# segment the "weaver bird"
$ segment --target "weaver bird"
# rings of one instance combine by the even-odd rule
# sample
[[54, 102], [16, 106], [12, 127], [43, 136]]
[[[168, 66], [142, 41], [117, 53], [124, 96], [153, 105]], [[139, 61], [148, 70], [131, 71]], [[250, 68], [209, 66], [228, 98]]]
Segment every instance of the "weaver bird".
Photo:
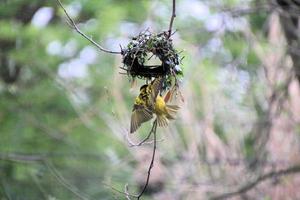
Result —
[[140, 89], [140, 94], [136, 97], [132, 112], [131, 118], [131, 122], [130, 133], [134, 132], [140, 127], [142, 123], [146, 122], [153, 118], [153, 114], [155, 114], [157, 118], [158, 126], [167, 126], [169, 120], [175, 119], [175, 115], [179, 108], [179, 106], [175, 105], [168, 105], [165, 100], [160, 94], [162, 86], [163, 78], [159, 77], [154, 79], [150, 84], [143, 85]]

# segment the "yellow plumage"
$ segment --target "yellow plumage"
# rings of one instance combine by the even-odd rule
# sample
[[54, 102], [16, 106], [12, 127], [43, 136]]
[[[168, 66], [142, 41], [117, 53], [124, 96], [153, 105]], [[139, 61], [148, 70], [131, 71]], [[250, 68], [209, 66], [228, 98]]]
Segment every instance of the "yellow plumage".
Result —
[[179, 108], [179, 106], [175, 105], [170, 105], [166, 104], [165, 100], [161, 97], [159, 93], [161, 89], [163, 79], [160, 77], [155, 79], [148, 85], [143, 85], [140, 89], [140, 94], [136, 97], [132, 112], [131, 121], [130, 133], [134, 132], [139, 128], [141, 124], [148, 121], [153, 118], [153, 112], [157, 117], [157, 121], [159, 126], [168, 126], [168, 120], [175, 119], [175, 115]]

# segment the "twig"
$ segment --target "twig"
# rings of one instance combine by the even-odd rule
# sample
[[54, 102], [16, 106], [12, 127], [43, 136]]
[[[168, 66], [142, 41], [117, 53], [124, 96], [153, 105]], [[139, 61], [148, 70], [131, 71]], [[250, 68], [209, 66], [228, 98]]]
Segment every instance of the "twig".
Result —
[[4, 160], [13, 162], [28, 163], [41, 162], [49, 159], [50, 158], [62, 158], [66, 157], [69, 159], [85, 159], [100, 160], [104, 159], [100, 156], [95, 154], [91, 154], [85, 153], [79, 154], [75, 156], [71, 155], [67, 153], [33, 153], [35, 154], [21, 153], [16, 152], [4, 153], [0, 152], [0, 160]]
[[104, 48], [96, 42], [90, 37], [88, 36], [80, 30], [74, 21], [70, 16], [62, 4], [60, 0], [56, 0], [61, 8], [62, 8], [67, 17], [69, 21], [69, 23], [68, 23], [72, 28], [76, 30], [77, 34], [78, 33], [90, 42], [95, 46], [101, 51], [108, 53], [115, 54], [121, 54], [121, 52], [114, 51], [108, 50]]
[[6, 160], [14, 162], [20, 162], [27, 163], [43, 161], [45, 158], [45, 156], [38, 154], [21, 154], [11, 153], [3, 154], [5, 153], [0, 153], [0, 160]]
[[300, 165], [297, 165], [286, 169], [284, 169], [277, 171], [272, 171], [256, 178], [254, 181], [247, 183], [235, 191], [230, 192], [215, 196], [210, 198], [212, 200], [220, 200], [232, 197], [233, 196], [244, 194], [246, 192], [250, 190], [257, 185], [262, 182], [270, 178], [284, 176], [284, 175], [288, 175], [294, 173], [299, 173], [300, 171]]
[[125, 184], [125, 189], [124, 189], [126, 194], [126, 198], [127, 200], [131, 200], [130, 197], [129, 193], [128, 184]]
[[79, 193], [77, 188], [69, 183], [65, 179], [55, 168], [54, 166], [47, 161], [44, 162], [44, 163], [50, 171], [52, 174], [60, 184], [70, 191], [75, 195], [81, 199], [82, 200], [89, 200], [89, 198], [85, 197], [83, 194]]
[[[86, 154], [88, 153], [79, 154], [74, 157], [74, 156], [67, 153], [43, 153], [27, 154], [15, 152], [7, 153], [1, 153], [0, 151], [0, 160], [9, 161], [13, 162], [29, 164], [33, 163], [40, 162], [47, 160], [51, 158], [55, 158], [58, 159], [67, 157], [69, 159], [84, 159], [84, 160], [88, 159], [101, 161], [104, 159], [100, 156], [95, 154]], [[227, 157], [226, 159], [218, 158], [218, 157], [214, 159], [210, 159], [202, 160], [203, 164], [205, 164], [213, 166], [221, 166], [225, 165], [234, 166], [238, 166], [243, 165], [244, 162], [249, 162], [249, 160], [247, 159], [236, 157], [231, 157], [233, 158]], [[288, 160], [282, 160], [278, 159], [278, 160], [267, 161], [267, 160], [263, 161], [263, 164], [266, 165], [270, 166], [277, 165], [286, 165], [289, 163]], [[143, 143], [146, 144], [151, 144], [155, 141], [153, 140]], [[163, 139], [159, 140], [156, 140], [156, 142], [163, 141]], [[139, 143], [136, 144], [132, 143], [132, 145], [137, 146]]]
[[127, 139], [130, 145], [130, 147], [140, 146], [144, 144], [148, 144], [154, 142], [152, 141], [146, 142], [150, 137], [151, 135], [154, 131], [154, 125], [153, 125], [148, 135], [143, 140], [136, 144], [131, 141], [127, 132]]
[[3, 192], [5, 196], [7, 199], [8, 200], [12, 200], [11, 196], [8, 192], [6, 187], [6, 183], [5, 185], [4, 181], [1, 181], [2, 189], [3, 187]]
[[43, 195], [43, 199], [47, 199], [48, 198], [48, 194], [46, 190], [44, 188], [40, 182], [40, 179], [36, 177], [38, 176], [33, 174], [34, 173], [29, 173], [33, 181], [42, 195]]
[[127, 135], [127, 140], [129, 144], [130, 147], [135, 147], [142, 146], [144, 144], [148, 144], [153, 142], [151, 141], [147, 142], [147, 141], [150, 137], [151, 136], [153, 127], [152, 128], [148, 135], [143, 140], [138, 143], [136, 143], [136, 144], [131, 141], [128, 134]]
[[[117, 192], [121, 194], [126, 196], [126, 198], [129, 197], [130, 198], [131, 197], [136, 199], [138, 196], [136, 195], [130, 194], [128, 191], [128, 185], [127, 188], [127, 192], [125, 189], [125, 192], [122, 191], [114, 187], [113, 187], [107, 183], [103, 183], [104, 185], [112, 189], [112, 190]], [[125, 187], [127, 185], [126, 183]]]
[[173, 0], [172, 15], [171, 16], [168, 32], [168, 38], [170, 38], [172, 33], [172, 28], [174, 20], [176, 16], [176, 0]]
[[[152, 158], [148, 169], [146, 181], [144, 186], [141, 192], [137, 195], [130, 194], [128, 190], [128, 186], [126, 183], [125, 188], [125, 192], [119, 190], [113, 187], [111, 187], [111, 189], [121, 194], [126, 195], [124, 196], [128, 199], [130, 199], [130, 197], [134, 198], [138, 200], [140, 199], [146, 190], [149, 183], [151, 173], [151, 169], [153, 168], [155, 157], [156, 148], [157, 142], [156, 138], [157, 122], [157, 118], [153, 123], [153, 125], [149, 134], [150, 136], [153, 132], [154, 138], [153, 143], [153, 147]], [[148, 139], [150, 137], [149, 135]]]
[[233, 17], [240, 17], [246, 15], [252, 14], [257, 12], [270, 11], [275, 8], [275, 6], [269, 3], [261, 3], [253, 6], [247, 7], [220, 7], [213, 7], [211, 8], [216, 9], [219, 11], [217, 12], [226, 13], [232, 16]]
[[[154, 140], [146, 141], [148, 140], [144, 141], [146, 138], [144, 140], [139, 142], [140, 143], [133, 143], [132, 141], [128, 141], [129, 143], [129, 147], [136, 147], [144, 145], [147, 145], [145, 144], [149, 145], [154, 143]], [[164, 141], [164, 139], [157, 139], [156, 141], [157, 143], [160, 142]]]
[[153, 129], [154, 141], [153, 150], [151, 162], [148, 170], [148, 173], [145, 185], [144, 185], [143, 189], [140, 193], [137, 198], [139, 200], [140, 198], [146, 190], [146, 189], [148, 185], [151, 173], [151, 170], [153, 167], [155, 157], [156, 147], [156, 137], [157, 123], [157, 119], [156, 119], [153, 124], [153, 126], [151, 130], [152, 131]]

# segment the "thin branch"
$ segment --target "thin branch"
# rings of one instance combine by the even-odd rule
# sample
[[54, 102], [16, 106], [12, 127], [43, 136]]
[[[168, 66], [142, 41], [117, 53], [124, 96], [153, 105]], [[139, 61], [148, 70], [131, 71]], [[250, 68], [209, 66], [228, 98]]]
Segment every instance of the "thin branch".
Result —
[[84, 196], [84, 195], [79, 192], [77, 188], [69, 183], [68, 182], [55, 168], [56, 167], [52, 166], [53, 165], [46, 161], [44, 162], [45, 164], [52, 174], [61, 185], [70, 191], [75, 195], [81, 199], [84, 200], [88, 200], [90, 199]]
[[168, 37], [170, 38], [172, 33], [172, 29], [174, 20], [176, 16], [176, 0], [173, 0], [172, 13], [169, 26], [168, 33]]
[[148, 135], [141, 141], [137, 143], [135, 143], [132, 141], [131, 140], [129, 137], [128, 132], [127, 135], [127, 140], [129, 144], [130, 147], [134, 147], [141, 146], [144, 144], [149, 144], [153, 142], [154, 141], [148, 141], [147, 143], [147, 141], [150, 137], [152, 133], [152, 131], [150, 131]]
[[218, 7], [212, 6], [212, 8], [217, 10], [218, 12], [222, 13], [226, 13], [232, 16], [233, 17], [240, 17], [242, 16], [264, 11], [265, 12], [270, 11], [273, 9], [275, 9], [275, 6], [270, 4], [271, 3], [260, 3], [255, 5], [247, 7]]
[[[130, 197], [135, 198], [136, 200], [137, 196], [137, 195], [130, 194], [128, 191], [128, 186], [127, 185], [127, 190], [126, 191], [126, 187], [125, 189], [125, 192], [122, 191], [114, 187], [113, 187], [110, 185], [106, 183], [103, 183], [104, 185], [108, 187], [114, 191], [119, 193], [123, 195], [125, 195], [125, 197], [130, 199]], [[124, 185], [126, 186], [126, 185], [128, 184]]]
[[100, 156], [96, 154], [91, 154], [87, 153], [77, 154], [76, 156], [68, 154], [69, 153], [39, 153], [31, 154], [14, 152], [8, 153], [1, 153], [0, 151], [0, 160], [4, 160], [14, 162], [28, 163], [39, 162], [47, 160], [50, 158], [63, 158], [67, 157], [69, 159], [85, 159], [98, 160], [100, 161], [104, 159]]
[[237, 195], [241, 195], [250, 190], [260, 183], [266, 180], [274, 177], [278, 177], [295, 173], [299, 173], [300, 171], [300, 165], [297, 165], [286, 169], [284, 169], [277, 171], [272, 171], [256, 178], [254, 181], [247, 183], [241, 187], [234, 191], [230, 192], [215, 196], [210, 198], [212, 200], [220, 200], [229, 198]]
[[127, 185], [126, 183], [125, 187], [124, 191], [125, 189], [126, 198], [127, 200], [131, 200], [130, 197], [128, 186], [128, 183]]
[[153, 168], [155, 156], [156, 148], [156, 137], [157, 123], [157, 119], [156, 119], [153, 124], [153, 129], [152, 128], [151, 131], [153, 130], [154, 139], [153, 151], [152, 156], [151, 162], [148, 170], [148, 173], [145, 185], [144, 185], [143, 189], [140, 193], [137, 198], [139, 200], [140, 198], [146, 190], [147, 187], [149, 182], [151, 173], [151, 169]]
[[31, 176], [31, 177], [36, 186], [42, 195], [43, 197], [43, 199], [48, 199], [48, 194], [44, 187], [43, 187], [39, 178], [38, 179], [38, 175], [33, 175], [35, 174], [31, 172], [31, 173], [28, 174]]
[[152, 128], [149, 133], [143, 140], [136, 144], [131, 141], [129, 137], [129, 135], [127, 132], [127, 139], [129, 143], [130, 147], [134, 147], [143, 145], [144, 144], [149, 144], [154, 142], [155, 141], [151, 141], [147, 142], [151, 135], [154, 131], [154, 127], [155, 128], [153, 124]]
[[[1, 153], [0, 151], [0, 160], [9, 161], [14, 162], [29, 163], [39, 162], [47, 160], [51, 158], [60, 159], [64, 159], [66, 156], [68, 159], [93, 160], [101, 161], [105, 158], [96, 154], [91, 154], [87, 153], [77, 154], [76, 156], [66, 153], [42, 153], [28, 154], [16, 152], [6, 153]], [[247, 159], [236, 157], [229, 158], [224, 159], [216, 157], [215, 159], [210, 159], [202, 160], [203, 164], [205, 164], [213, 166], [221, 166], [225, 165], [234, 166], [240, 166], [244, 164], [245, 162], [249, 162], [249, 160]], [[271, 166], [278, 165], [285, 165], [289, 164], [289, 161], [284, 159], [282, 160], [278, 159], [278, 160], [267, 161], [267, 160], [263, 161], [264, 166], [265, 165]], [[144, 143], [145, 144], [151, 144], [155, 141], [153, 140], [149, 141]], [[132, 143], [134, 146], [138, 146], [139, 143], [136, 144]], [[163, 139], [159, 140], [156, 140], [156, 142], [163, 141]]]
[[128, 186], [126, 183], [125, 188], [125, 192], [119, 190], [113, 187], [111, 187], [111, 189], [121, 194], [126, 195], [124, 196], [128, 199], [130, 199], [130, 197], [134, 198], [138, 200], [140, 199], [146, 190], [149, 183], [151, 172], [152, 169], [154, 164], [156, 149], [157, 142], [156, 138], [157, 122], [157, 118], [153, 123], [153, 125], [149, 134], [150, 136], [153, 133], [154, 138], [153, 143], [153, 147], [152, 158], [148, 169], [146, 181], [144, 186], [141, 192], [137, 195], [130, 194], [128, 190]]
[[80, 30], [74, 21], [70, 16], [64, 7], [60, 0], [56, 0], [61, 8], [62, 8], [67, 17], [69, 21], [69, 23], [68, 23], [72, 28], [76, 30], [77, 34], [78, 33], [90, 42], [95, 46], [101, 51], [108, 53], [115, 54], [121, 54], [121, 52], [113, 51], [109, 50], [104, 48], [96, 42], [90, 37], [88, 36]]
[[0, 160], [5, 160], [15, 162], [20, 162], [27, 163], [43, 161], [45, 158], [45, 156], [38, 154], [21, 154], [11, 153], [3, 154], [5, 153], [0, 153]]
[[3, 192], [5, 196], [7, 199], [8, 200], [12, 200], [12, 198], [10, 194], [9, 194], [7, 190], [6, 185], [3, 180], [2, 182], [1, 180], [2, 189], [3, 187]]

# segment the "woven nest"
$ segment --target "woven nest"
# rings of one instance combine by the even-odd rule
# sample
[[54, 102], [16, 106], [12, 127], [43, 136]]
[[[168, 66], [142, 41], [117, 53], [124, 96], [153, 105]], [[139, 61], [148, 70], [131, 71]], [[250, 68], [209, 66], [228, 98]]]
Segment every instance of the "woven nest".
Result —
[[[149, 30], [141, 33], [136, 37], [132, 38], [132, 40], [127, 46], [127, 48], [122, 50], [123, 60], [124, 66], [121, 68], [126, 71], [127, 75], [131, 76], [133, 78], [149, 79], [160, 76], [166, 77], [166, 81], [174, 76], [175, 80], [177, 75], [182, 75], [182, 71], [179, 66], [179, 56], [177, 52], [173, 47], [172, 41], [166, 32], [158, 34], [152, 34]], [[146, 65], [147, 60], [150, 53], [157, 57], [161, 61], [161, 65]]]

